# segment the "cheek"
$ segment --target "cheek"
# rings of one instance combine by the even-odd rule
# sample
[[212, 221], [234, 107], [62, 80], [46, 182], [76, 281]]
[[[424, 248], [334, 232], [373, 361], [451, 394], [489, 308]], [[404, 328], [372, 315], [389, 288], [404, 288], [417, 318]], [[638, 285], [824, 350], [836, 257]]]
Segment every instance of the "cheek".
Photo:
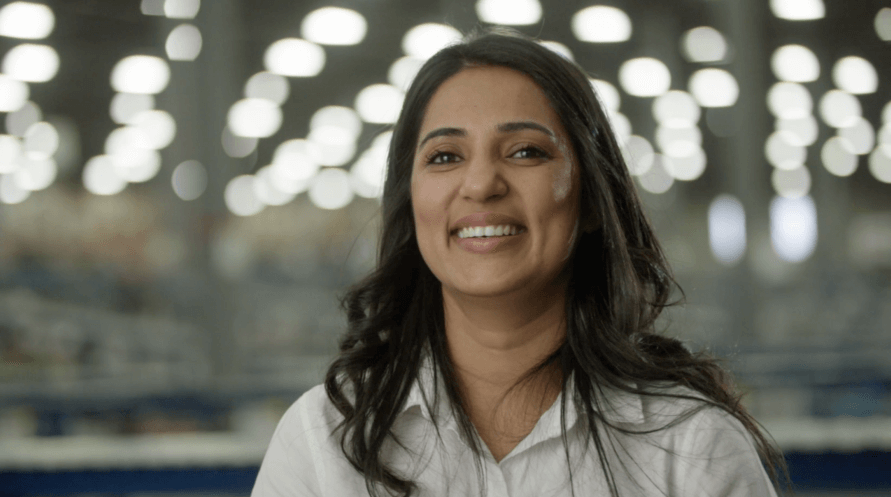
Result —
[[447, 229], [448, 219], [443, 197], [443, 191], [440, 185], [423, 178], [413, 179], [411, 190], [413, 210], [420, 244], [425, 244], [424, 235], [428, 236]]
[[561, 203], [567, 199], [572, 189], [572, 168], [572, 161], [566, 160], [560, 167], [554, 170], [552, 180], [552, 190], [554, 201], [557, 203]]

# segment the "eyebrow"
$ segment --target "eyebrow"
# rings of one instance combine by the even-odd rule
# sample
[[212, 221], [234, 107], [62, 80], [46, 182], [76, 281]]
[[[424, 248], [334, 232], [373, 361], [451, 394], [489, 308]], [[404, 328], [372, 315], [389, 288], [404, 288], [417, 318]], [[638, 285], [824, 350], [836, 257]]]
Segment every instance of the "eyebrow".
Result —
[[[542, 125], [533, 121], [520, 121], [516, 122], [501, 123], [496, 126], [496, 130], [502, 133], [509, 133], [527, 129], [535, 130], [543, 133], [552, 138], [555, 138], [553, 131]], [[434, 138], [442, 136], [450, 136], [467, 137], [467, 132], [463, 128], [444, 127], [435, 129], [426, 135], [421, 141], [418, 146], [419, 149], [428, 141]]]

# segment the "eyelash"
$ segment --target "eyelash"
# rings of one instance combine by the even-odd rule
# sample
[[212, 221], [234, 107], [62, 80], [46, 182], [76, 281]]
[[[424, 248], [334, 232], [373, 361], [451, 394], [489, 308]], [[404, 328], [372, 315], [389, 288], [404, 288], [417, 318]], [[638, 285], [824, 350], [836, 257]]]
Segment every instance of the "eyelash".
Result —
[[[533, 157], [523, 157], [520, 159], [543, 159], [547, 160], [552, 158], [551, 155], [539, 147], [532, 145], [527, 145], [516, 151], [512, 156], [522, 152], [531, 152]], [[451, 163], [454, 161], [438, 162], [443, 156], [450, 156], [457, 157], [456, 153], [445, 151], [432, 151], [426, 158], [426, 162], [428, 165], [433, 164], [446, 164]]]

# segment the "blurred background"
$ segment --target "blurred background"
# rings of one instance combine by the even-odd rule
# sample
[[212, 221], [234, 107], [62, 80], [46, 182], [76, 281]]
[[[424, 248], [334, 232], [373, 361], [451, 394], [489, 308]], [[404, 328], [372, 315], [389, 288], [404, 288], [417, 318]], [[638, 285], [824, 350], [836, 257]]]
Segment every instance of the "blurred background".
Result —
[[0, 495], [177, 495], [248, 494], [275, 423], [300, 393], [319, 383], [345, 324], [337, 295], [373, 267], [388, 134], [414, 73], [427, 57], [475, 27], [500, 24], [528, 33], [586, 69], [606, 109], [688, 302], [664, 315], [665, 332], [723, 356], [747, 395], [744, 401], [786, 452], [799, 495], [891, 495], [891, 4], [886, 0], [463, 0], [449, 1], [369, 0], [48, 0], [3, 2], [0, 8]]

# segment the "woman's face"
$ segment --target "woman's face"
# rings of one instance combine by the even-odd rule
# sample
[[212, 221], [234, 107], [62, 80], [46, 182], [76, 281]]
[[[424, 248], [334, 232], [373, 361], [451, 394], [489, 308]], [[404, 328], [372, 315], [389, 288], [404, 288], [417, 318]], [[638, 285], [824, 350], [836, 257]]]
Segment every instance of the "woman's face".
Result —
[[427, 265], [442, 284], [444, 291], [473, 296], [497, 296], [519, 291], [546, 291], [554, 288], [571, 252], [577, 232], [579, 210], [578, 169], [569, 138], [544, 92], [526, 75], [503, 67], [485, 66], [465, 69], [443, 83], [429, 102], [420, 130], [413, 164], [411, 190], [414, 217], [420, 251]]

